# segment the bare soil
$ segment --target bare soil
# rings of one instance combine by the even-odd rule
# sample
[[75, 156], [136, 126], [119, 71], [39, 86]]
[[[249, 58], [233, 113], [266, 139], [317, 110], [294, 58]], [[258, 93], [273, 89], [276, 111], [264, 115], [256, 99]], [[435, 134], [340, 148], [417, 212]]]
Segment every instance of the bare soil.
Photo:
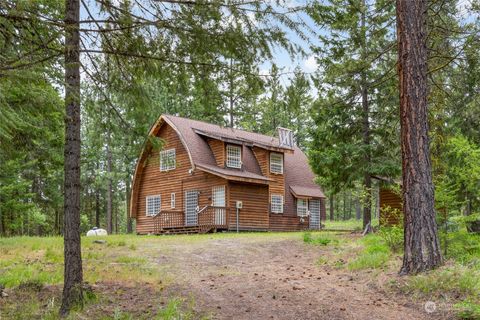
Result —
[[[186, 303], [182, 305], [195, 320], [206, 316], [212, 319], [322, 319], [330, 320], [341, 319], [402, 319], [455, 319], [450, 308], [439, 308], [431, 314], [425, 311], [425, 300], [403, 294], [388, 284], [392, 280], [403, 281], [395, 272], [382, 270], [353, 272], [344, 267], [334, 267], [334, 261], [340, 257], [348, 259], [343, 251], [336, 255], [335, 246], [320, 246], [305, 244], [301, 238], [301, 233], [266, 234], [259, 234], [147, 237], [135, 238], [137, 249], [132, 251], [124, 247], [110, 247], [112, 256], [126, 254], [147, 259], [148, 271], [161, 275], [159, 282], [148, 282], [144, 279], [132, 277], [131, 282], [119, 280], [109, 281], [101, 280], [90, 285], [98, 299], [87, 304], [85, 309], [78, 315], [79, 319], [121, 318], [117, 314], [129, 314], [128, 319], [159, 319], [158, 311], [169, 303], [175, 297], [184, 298]], [[9, 315], [21, 314], [34, 296], [43, 310], [56, 310], [61, 296], [61, 285], [8, 289], [8, 297], [0, 299], [0, 318], [10, 319]], [[41, 319], [46, 315], [37, 313], [29, 319]], [[318, 264], [320, 258], [333, 263]], [[358, 237], [343, 234], [340, 237]]]
[[160, 264], [170, 265], [178, 280], [174, 290], [166, 290], [185, 296], [194, 296], [196, 303], [196, 311], [200, 314], [209, 314], [214, 319], [382, 319], [450, 319], [454, 317], [447, 312], [438, 311], [429, 314], [425, 310], [424, 305], [426, 301], [416, 301], [393, 290], [385, 290], [379, 283], [385, 280], [377, 277], [399, 277], [395, 274], [375, 276], [371, 271], [355, 273], [325, 265], [315, 264], [322, 255], [328, 259], [331, 248], [304, 244], [300, 239], [286, 239], [271, 237], [240, 237], [238, 238], [213, 238], [209, 241], [197, 243], [179, 243], [171, 245], [173, 254], [159, 256], [156, 261]]

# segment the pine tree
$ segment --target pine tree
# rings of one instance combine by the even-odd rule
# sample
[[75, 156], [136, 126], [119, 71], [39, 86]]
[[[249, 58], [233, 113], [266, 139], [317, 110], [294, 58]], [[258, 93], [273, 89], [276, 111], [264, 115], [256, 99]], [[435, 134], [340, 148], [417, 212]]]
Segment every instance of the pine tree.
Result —
[[397, 126], [394, 117], [397, 109], [396, 86], [394, 75], [395, 68], [394, 41], [395, 35], [391, 26], [394, 21], [393, 3], [381, 0], [370, 2], [362, 0], [351, 1], [335, 0], [328, 3], [315, 3], [308, 13], [319, 26], [326, 26], [327, 31], [320, 38], [321, 46], [313, 48], [320, 66], [318, 75], [314, 79], [319, 96], [312, 111], [312, 115], [315, 126], [312, 131], [312, 143], [310, 153], [310, 163], [331, 196], [344, 189], [352, 188], [356, 181], [362, 181], [365, 196], [363, 203], [364, 207], [363, 220], [364, 228], [370, 223], [372, 191], [371, 175], [395, 176], [398, 172], [399, 165], [395, 158], [398, 154]]

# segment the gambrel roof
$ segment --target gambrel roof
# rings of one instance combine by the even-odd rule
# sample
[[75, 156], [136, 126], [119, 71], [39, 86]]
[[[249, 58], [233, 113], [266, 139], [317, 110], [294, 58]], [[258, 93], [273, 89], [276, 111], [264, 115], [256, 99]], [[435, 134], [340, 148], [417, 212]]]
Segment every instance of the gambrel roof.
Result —
[[[296, 146], [292, 148], [280, 147], [278, 138], [238, 129], [225, 127], [200, 121], [169, 115], [162, 115], [151, 128], [148, 136], [156, 136], [159, 130], [165, 123], [171, 126], [177, 133], [189, 156], [192, 170], [201, 170], [231, 180], [238, 180], [260, 184], [268, 184], [270, 179], [263, 175], [253, 152], [251, 148], [255, 147], [283, 153], [284, 157], [285, 190], [292, 193], [295, 197], [306, 197], [321, 198], [325, 197], [320, 187], [314, 183], [314, 175], [309, 166], [305, 154]], [[225, 168], [218, 166], [206, 138], [221, 140], [227, 143], [233, 143], [242, 146], [243, 162], [242, 169]], [[146, 145], [137, 164], [135, 177], [138, 173], [139, 167], [145, 160], [150, 149]], [[134, 177], [133, 188], [136, 182]]]

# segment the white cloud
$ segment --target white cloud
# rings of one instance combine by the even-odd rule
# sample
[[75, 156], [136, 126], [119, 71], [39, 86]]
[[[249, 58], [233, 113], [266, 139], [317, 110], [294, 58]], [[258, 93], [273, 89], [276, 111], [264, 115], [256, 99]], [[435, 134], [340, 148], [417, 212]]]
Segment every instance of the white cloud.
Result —
[[318, 64], [316, 60], [315, 55], [314, 57], [313, 55], [309, 57], [303, 62], [305, 71], [310, 72], [316, 71], [318, 68]]

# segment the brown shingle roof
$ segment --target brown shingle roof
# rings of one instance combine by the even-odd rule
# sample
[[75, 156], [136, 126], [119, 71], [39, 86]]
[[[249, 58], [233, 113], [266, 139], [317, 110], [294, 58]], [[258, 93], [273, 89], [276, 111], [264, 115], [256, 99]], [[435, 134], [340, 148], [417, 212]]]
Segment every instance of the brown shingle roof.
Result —
[[325, 196], [320, 187], [314, 182], [315, 176], [311, 170], [307, 158], [300, 148], [296, 147], [295, 146], [293, 154], [285, 154], [285, 178], [286, 190], [290, 189], [294, 191], [297, 196], [301, 196], [325, 198]]
[[[242, 170], [217, 167], [215, 159], [211, 150], [203, 135], [214, 136], [250, 143], [268, 148], [279, 148], [279, 143], [278, 138], [265, 135], [232, 128], [228, 128], [200, 121], [169, 115], [162, 116], [177, 129], [184, 140], [191, 157], [193, 164], [198, 167], [221, 175], [254, 179], [259, 181], [268, 182], [268, 178], [261, 175], [261, 170], [257, 162], [253, 153], [249, 147], [243, 145], [243, 168]], [[308, 161], [304, 153], [298, 147], [294, 147], [292, 152], [289, 150], [285, 150], [285, 190], [293, 190], [297, 196], [320, 197], [325, 197], [319, 186], [313, 182], [315, 177], [308, 164]]]

